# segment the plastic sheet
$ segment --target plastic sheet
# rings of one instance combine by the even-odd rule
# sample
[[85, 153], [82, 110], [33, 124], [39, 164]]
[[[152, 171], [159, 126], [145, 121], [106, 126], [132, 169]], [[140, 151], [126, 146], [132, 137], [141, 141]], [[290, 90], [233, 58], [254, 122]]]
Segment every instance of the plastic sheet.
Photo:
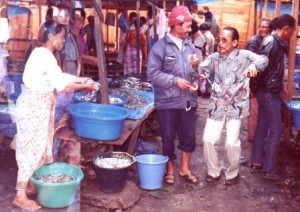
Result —
[[154, 94], [153, 92], [141, 91], [137, 91], [138, 94], [146, 98], [148, 102], [145, 106], [138, 108], [132, 109], [128, 109], [129, 111], [129, 119], [139, 119], [143, 118], [146, 113], [154, 107]]

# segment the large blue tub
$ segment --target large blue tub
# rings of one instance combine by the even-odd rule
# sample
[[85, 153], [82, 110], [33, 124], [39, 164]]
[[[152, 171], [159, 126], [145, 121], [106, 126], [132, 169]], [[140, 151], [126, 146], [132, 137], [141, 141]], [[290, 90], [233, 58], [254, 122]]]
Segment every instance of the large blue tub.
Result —
[[121, 107], [110, 105], [91, 103], [77, 103], [69, 106], [68, 110], [72, 117], [76, 135], [85, 138], [104, 141], [115, 140], [119, 138], [122, 132], [124, 124], [125, 119], [129, 116], [129, 112], [125, 109]]
[[6, 85], [7, 95], [11, 100], [16, 101], [18, 97], [21, 93], [22, 89], [22, 85], [23, 81], [22, 80], [23, 74], [21, 73], [8, 73], [6, 77]]
[[295, 128], [298, 130], [300, 130], [300, 101], [291, 101], [287, 103], [288, 108], [292, 111], [294, 123]]

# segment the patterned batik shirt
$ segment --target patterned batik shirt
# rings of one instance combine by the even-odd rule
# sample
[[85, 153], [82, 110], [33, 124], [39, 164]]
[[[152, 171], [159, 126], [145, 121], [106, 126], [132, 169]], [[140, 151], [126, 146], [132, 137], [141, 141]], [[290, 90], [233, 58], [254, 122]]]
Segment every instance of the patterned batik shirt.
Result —
[[250, 64], [255, 64], [257, 70], [261, 71], [265, 69], [268, 63], [268, 58], [265, 56], [258, 55], [247, 50], [234, 49], [228, 56], [224, 55], [217, 52], [212, 54], [203, 62], [200, 65], [201, 72], [209, 77], [213, 76], [214, 80], [212, 86], [212, 90], [208, 112], [209, 118], [220, 121], [224, 118], [227, 120], [243, 118], [249, 116], [249, 78], [244, 78], [243, 73]]

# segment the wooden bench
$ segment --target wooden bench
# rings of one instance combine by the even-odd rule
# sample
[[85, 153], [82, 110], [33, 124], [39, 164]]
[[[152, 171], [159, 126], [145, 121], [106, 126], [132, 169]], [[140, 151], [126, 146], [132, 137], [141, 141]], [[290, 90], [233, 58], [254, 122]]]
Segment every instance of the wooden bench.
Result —
[[55, 137], [57, 139], [74, 142], [79, 142], [83, 143], [88, 142], [92, 142], [100, 144], [111, 145], [112, 147], [117, 146], [123, 146], [128, 140], [128, 146], [127, 151], [129, 154], [133, 154], [140, 131], [142, 126], [144, 122], [154, 110], [154, 106], [147, 111], [147, 112], [143, 117], [143, 118], [136, 120], [130, 119], [126, 119], [124, 123], [124, 127], [120, 137], [119, 139], [112, 141], [108, 141], [94, 140], [83, 138], [76, 136], [74, 130], [69, 128], [69, 126], [66, 126], [62, 128], [56, 132]]

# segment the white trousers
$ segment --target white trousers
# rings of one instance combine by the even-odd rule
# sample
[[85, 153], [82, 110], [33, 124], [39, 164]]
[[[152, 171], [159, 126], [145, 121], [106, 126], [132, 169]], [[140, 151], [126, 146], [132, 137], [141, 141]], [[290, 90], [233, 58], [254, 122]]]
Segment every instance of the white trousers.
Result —
[[241, 124], [241, 119], [238, 119], [226, 121], [224, 118], [223, 121], [218, 121], [207, 118], [203, 136], [204, 150], [204, 155], [206, 162], [208, 171], [208, 175], [214, 177], [218, 177], [221, 173], [221, 168], [219, 164], [218, 155], [217, 150], [216, 152], [215, 144], [220, 140], [223, 127], [225, 122], [226, 122], [226, 139], [225, 148], [229, 165], [229, 166], [225, 172], [226, 180], [231, 179], [237, 176], [239, 172], [239, 161], [241, 153], [241, 143], [239, 139]]

